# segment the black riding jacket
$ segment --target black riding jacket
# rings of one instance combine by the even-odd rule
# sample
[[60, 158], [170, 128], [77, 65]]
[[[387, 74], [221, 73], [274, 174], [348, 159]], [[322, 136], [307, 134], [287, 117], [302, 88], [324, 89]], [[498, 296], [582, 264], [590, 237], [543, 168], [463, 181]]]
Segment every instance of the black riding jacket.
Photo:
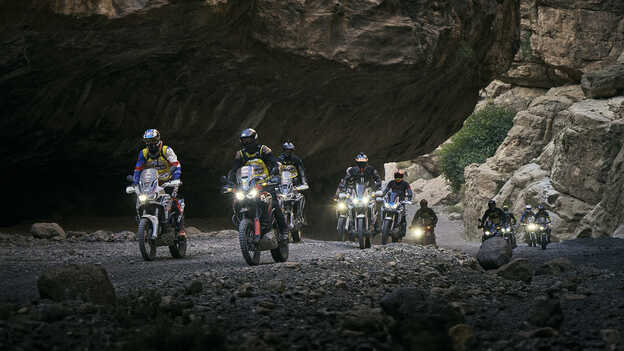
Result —
[[417, 211], [414, 216], [412, 221], [412, 225], [416, 224], [420, 218], [430, 221], [434, 228], [437, 224], [438, 220], [437, 216], [433, 210], [429, 207], [422, 207], [417, 210]]
[[381, 178], [378, 173], [376, 169], [372, 166], [368, 165], [367, 167], [362, 170], [358, 167], [349, 167], [346, 172], [346, 175], [341, 182], [340, 185], [342, 191], [346, 191], [346, 187], [350, 187], [354, 185], [358, 178], [363, 175], [368, 187], [377, 190], [381, 188]]
[[277, 160], [283, 165], [291, 166], [295, 166], [297, 171], [297, 177], [298, 185], [307, 184], [307, 180], [304, 167], [303, 162], [297, 155], [293, 154], [290, 155], [286, 153], [281, 153]]
[[413, 193], [410, 186], [405, 180], [398, 182], [396, 180], [392, 180], [387, 184], [383, 194], [384, 196], [389, 192], [393, 192], [398, 193], [401, 201], [405, 201], [406, 196], [408, 201], [412, 201]]
[[506, 223], [513, 224], [511, 225], [516, 225], [517, 221], [515, 216], [510, 212], [504, 212], [505, 214], [506, 219]]
[[494, 207], [496, 208], [486, 210], [486, 211], [483, 216], [481, 222], [483, 226], [486, 222], [488, 220], [494, 224], [499, 225], [504, 225], [506, 222], [506, 216], [504, 211], [497, 207]]

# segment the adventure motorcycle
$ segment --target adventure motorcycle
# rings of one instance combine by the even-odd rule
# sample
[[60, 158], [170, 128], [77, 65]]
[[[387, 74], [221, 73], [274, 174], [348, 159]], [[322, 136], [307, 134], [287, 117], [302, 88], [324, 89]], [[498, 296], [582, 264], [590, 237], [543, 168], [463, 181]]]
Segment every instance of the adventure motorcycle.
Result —
[[286, 224], [288, 225], [289, 232], [293, 242], [300, 242], [302, 238], [303, 217], [301, 212], [304, 205], [305, 197], [299, 192], [309, 189], [308, 185], [294, 186], [292, 174], [290, 171], [283, 170], [281, 173], [281, 180], [278, 193], [278, 199], [284, 215]]
[[540, 226], [536, 223], [533, 217], [529, 217], [524, 225], [525, 227], [525, 231], [527, 234], [527, 239], [529, 248], [530, 247], [537, 246], [538, 242], [538, 231]]
[[380, 191], [370, 194], [363, 176], [356, 182], [355, 186], [346, 193], [340, 193], [338, 197], [337, 211], [338, 219], [337, 232], [338, 230], [338, 240], [342, 242], [345, 233], [349, 234], [351, 238], [357, 237], [360, 249], [370, 248], [372, 236], [376, 234], [373, 228], [377, 215], [375, 197], [381, 197], [383, 193]]
[[382, 233], [381, 240], [383, 246], [388, 242], [390, 236], [393, 242], [398, 242], [402, 237], [406, 235], [406, 224], [404, 218], [406, 210], [405, 206], [412, 203], [409, 201], [400, 201], [400, 197], [398, 193], [389, 191], [383, 199], [379, 198], [383, 203], [381, 211], [382, 224], [381, 229]]
[[545, 250], [547, 246], [550, 241], [549, 234], [550, 224], [543, 218], [538, 218], [535, 223], [536, 227], [535, 234], [536, 240], [536, 244], [541, 246], [541, 250]]
[[[177, 228], [183, 220], [184, 202], [181, 198], [177, 210], [173, 207], [178, 188], [182, 184], [180, 180], [173, 180], [159, 185], [159, 177], [156, 169], [151, 168], [143, 171], [140, 176], [139, 184], [126, 187], [126, 194], [136, 194], [137, 198], [136, 205], [138, 227], [137, 238], [141, 254], [145, 261], [150, 261], [155, 258], [157, 246], [168, 246], [171, 255], [175, 258], [182, 258], [186, 255], [187, 241], [185, 237], [179, 237]], [[171, 195], [165, 191], [169, 188], [173, 189]], [[128, 176], [127, 181], [133, 181], [132, 176]]]
[[416, 222], [410, 229], [409, 235], [407, 236], [407, 240], [421, 245], [435, 245], [436, 243], [433, 225], [424, 218], [418, 218]]
[[514, 226], [510, 223], [506, 223], [502, 228], [501, 231], [505, 239], [509, 244], [512, 249], [516, 248], [518, 246], [517, 245]]
[[251, 266], [258, 265], [260, 261], [261, 252], [269, 250], [275, 262], [285, 262], [288, 258], [289, 251], [288, 242], [279, 243], [279, 232], [272, 203], [272, 194], [264, 190], [269, 187], [276, 187], [278, 182], [267, 182], [262, 173], [256, 171], [253, 166], [243, 166], [237, 172], [237, 184], [227, 184], [227, 178], [221, 177], [226, 184], [223, 189], [224, 193], [234, 193], [233, 207], [234, 211], [233, 221], [238, 227], [241, 252], [246, 262]]

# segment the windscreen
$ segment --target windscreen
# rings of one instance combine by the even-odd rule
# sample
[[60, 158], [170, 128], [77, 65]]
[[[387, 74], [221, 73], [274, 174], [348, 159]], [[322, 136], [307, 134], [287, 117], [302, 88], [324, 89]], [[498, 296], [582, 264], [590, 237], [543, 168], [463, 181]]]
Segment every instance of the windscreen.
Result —
[[399, 197], [399, 194], [395, 192], [389, 192], [386, 196], [386, 201], [391, 204], [393, 204], [398, 201]]
[[358, 182], [356, 185], [355, 189], [356, 191], [356, 197], [360, 198], [364, 196], [366, 191], [366, 188], [364, 183], [362, 182]]
[[145, 170], [141, 173], [139, 185], [141, 193], [151, 193], [155, 192], [158, 184], [158, 174], [157, 169], [151, 168]]
[[238, 184], [242, 186], [244, 188], [248, 188], [251, 182], [253, 181], [254, 177], [254, 168], [251, 166], [242, 166], [237, 172], [237, 178]]

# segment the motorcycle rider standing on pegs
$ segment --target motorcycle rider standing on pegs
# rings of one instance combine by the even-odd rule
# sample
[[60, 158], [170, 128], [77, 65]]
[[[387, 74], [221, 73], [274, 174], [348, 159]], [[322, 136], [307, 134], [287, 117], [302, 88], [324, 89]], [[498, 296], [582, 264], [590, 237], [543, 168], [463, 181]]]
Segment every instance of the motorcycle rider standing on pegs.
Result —
[[[390, 181], [386, 186], [386, 187], [383, 193], [384, 198], [388, 192], [393, 192], [399, 194], [399, 200], [402, 201], [412, 201], [413, 193], [410, 186], [407, 182], [403, 180], [404, 176], [403, 172], [398, 171], [394, 173], [394, 180]], [[406, 211], [404, 211], [400, 223], [403, 236], [406, 234]], [[381, 216], [381, 210], [380, 213]]]
[[547, 224], [546, 229], [549, 244], [551, 241], [550, 239], [551, 229], [549, 225], [551, 224], [551, 219], [548, 212], [547, 211], [542, 204], [538, 205], [538, 209], [537, 214], [536, 212], [534, 216], [536, 224], [537, 223], [544, 224]]
[[[532, 205], [526, 205], [525, 209], [521, 215], [520, 222], [524, 227], [528, 224], [530, 218], [534, 219], [535, 214], [532, 209]], [[529, 243], [529, 234], [525, 227], [524, 228], [524, 238], [525, 242]]]
[[[278, 158], [278, 160], [282, 165], [282, 169], [289, 171], [294, 179], [294, 186], [307, 185], [307, 181], [303, 161], [298, 156], [294, 154], [295, 146], [293, 142], [286, 142], [281, 145], [283, 151]], [[296, 212], [304, 225], [306, 223], [305, 216], [305, 204], [306, 200], [304, 195]]]
[[[146, 147], [139, 152], [133, 176], [133, 186], [139, 183], [141, 172], [145, 169], [155, 168], [159, 176], [159, 185], [171, 180], [176, 180], [181, 178], [181, 165], [176, 155], [171, 147], [163, 144], [159, 131], [155, 129], [147, 129], [142, 137]], [[185, 238], [186, 234], [184, 227], [183, 214], [183, 209], [182, 205], [184, 201], [181, 197], [180, 187], [168, 188], [166, 190], [172, 198], [174, 205], [174, 209], [177, 213], [180, 219], [177, 221], [176, 228], [178, 232], [178, 236]]]
[[[270, 182], [275, 183], [279, 182], [278, 176], [279, 170], [279, 164], [271, 149], [267, 146], [258, 144], [258, 133], [253, 129], [249, 128], [242, 131], [240, 135], [240, 139], [242, 147], [236, 154], [232, 168], [228, 174], [228, 181], [236, 183], [236, 173], [242, 166], [252, 166], [256, 172], [260, 173], [267, 182], [271, 176]], [[263, 189], [272, 195], [272, 207], [274, 211], [280, 234], [279, 237], [281, 243], [288, 243], [288, 235], [287, 228], [281, 208], [276, 194], [275, 187], [271, 186]]]
[[[339, 188], [339, 192], [346, 192], [347, 188], [352, 188], [357, 180], [359, 178], [363, 176], [366, 183], [367, 183], [367, 187], [371, 188], [375, 191], [380, 190], [382, 182], [378, 172], [374, 167], [368, 164], [368, 156], [361, 152], [355, 156], [355, 160], [356, 166], [349, 167], [346, 172], [346, 176], [340, 181]], [[378, 218], [374, 218], [375, 221], [374, 226], [374, 230], [378, 232], [379, 230], [379, 222]], [[375, 205], [378, 213], [380, 209], [380, 205], [377, 201]]]

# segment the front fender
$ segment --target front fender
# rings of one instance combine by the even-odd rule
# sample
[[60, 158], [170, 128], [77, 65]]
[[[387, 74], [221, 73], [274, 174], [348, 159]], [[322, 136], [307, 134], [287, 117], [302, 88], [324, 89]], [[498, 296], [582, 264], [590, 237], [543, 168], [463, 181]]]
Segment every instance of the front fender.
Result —
[[152, 235], [152, 239], [156, 239], [157, 235], [158, 237], [159, 222], [158, 218], [156, 216], [147, 214], [145, 214], [141, 216], [141, 218], [145, 218], [149, 220], [151, 223], [153, 228]]

